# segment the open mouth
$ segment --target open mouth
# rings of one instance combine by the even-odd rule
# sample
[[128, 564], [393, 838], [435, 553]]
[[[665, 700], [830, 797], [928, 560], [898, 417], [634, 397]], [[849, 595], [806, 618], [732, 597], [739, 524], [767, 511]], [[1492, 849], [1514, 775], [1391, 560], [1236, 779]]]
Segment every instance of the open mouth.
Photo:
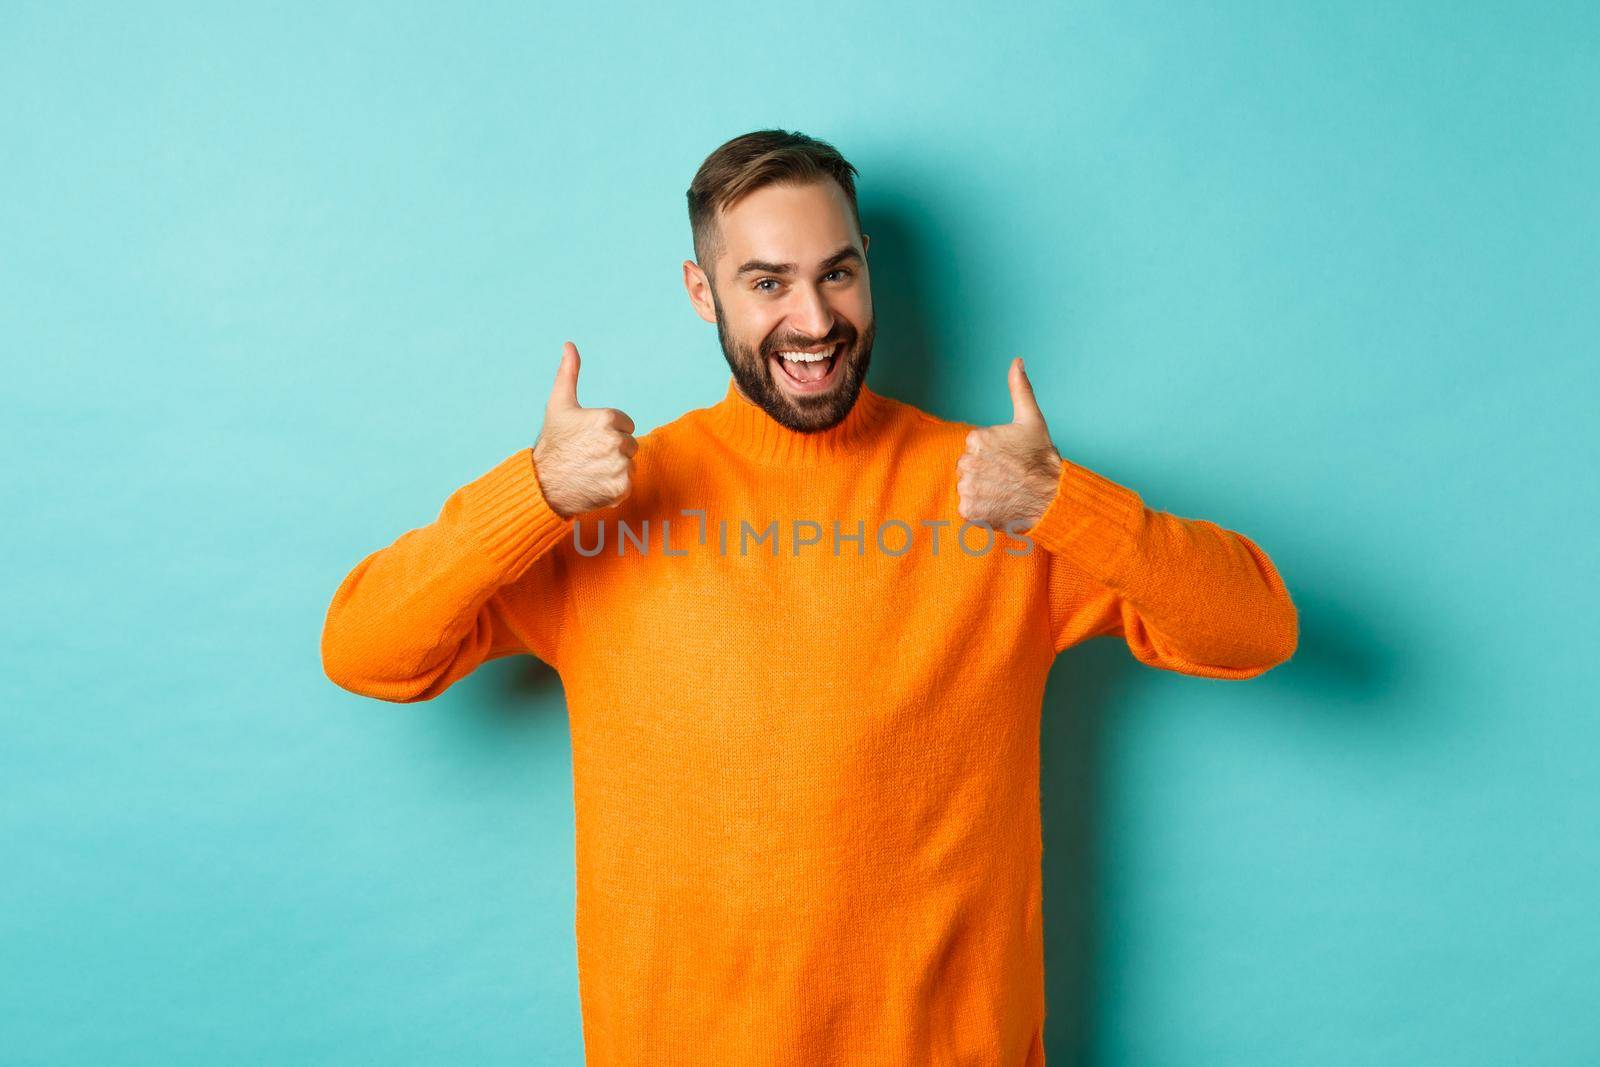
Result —
[[774, 353], [770, 358], [777, 366], [777, 372], [785, 378], [789, 386], [796, 392], [819, 392], [830, 388], [836, 376], [844, 342], [840, 341], [823, 353], [789, 352]]

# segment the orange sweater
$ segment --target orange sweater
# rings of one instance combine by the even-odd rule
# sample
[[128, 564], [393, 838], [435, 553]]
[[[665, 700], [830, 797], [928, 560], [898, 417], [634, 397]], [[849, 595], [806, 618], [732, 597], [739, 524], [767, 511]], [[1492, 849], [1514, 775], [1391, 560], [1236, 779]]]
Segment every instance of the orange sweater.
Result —
[[543, 500], [529, 448], [516, 452], [448, 498], [437, 519], [363, 559], [336, 589], [321, 636], [324, 670], [343, 689], [391, 702], [429, 700], [491, 658], [529, 652], [557, 669], [567, 694], [573, 755], [579, 983], [587, 1063], [609, 1065], [1042, 1065], [1044, 1004], [1038, 747], [1042, 693], [1054, 655], [1095, 635], [1117, 635], [1147, 665], [1207, 678], [1249, 679], [1288, 659], [1298, 643], [1297, 613], [1269, 557], [1244, 535], [1146, 507], [1138, 494], [1067, 460], [1048, 512], [1021, 537], [965, 525], [957, 514], [956, 467], [972, 425], [944, 420], [865, 388], [844, 423], [813, 436], [791, 432], [739, 395], [730, 380], [724, 398], [638, 437], [633, 495], [611, 509], [562, 521]]

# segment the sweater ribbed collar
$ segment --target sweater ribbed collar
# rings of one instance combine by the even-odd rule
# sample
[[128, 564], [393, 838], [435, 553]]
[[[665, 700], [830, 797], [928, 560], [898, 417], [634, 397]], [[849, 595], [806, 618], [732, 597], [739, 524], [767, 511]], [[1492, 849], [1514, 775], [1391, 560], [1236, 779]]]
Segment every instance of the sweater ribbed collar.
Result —
[[810, 433], [791, 430], [775, 420], [764, 410], [740, 394], [731, 375], [724, 398], [705, 410], [706, 424], [710, 431], [731, 449], [757, 462], [784, 465], [812, 465], [861, 455], [868, 451], [891, 416], [890, 401], [863, 382], [855, 403], [843, 420], [828, 429]]

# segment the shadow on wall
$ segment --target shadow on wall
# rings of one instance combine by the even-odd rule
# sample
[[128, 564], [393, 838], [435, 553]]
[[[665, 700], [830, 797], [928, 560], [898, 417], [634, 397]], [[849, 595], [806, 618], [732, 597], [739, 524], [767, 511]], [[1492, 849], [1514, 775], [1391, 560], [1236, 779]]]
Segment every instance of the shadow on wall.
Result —
[[530, 707], [549, 708], [565, 715], [563, 688], [560, 677], [554, 669], [533, 655], [520, 655], [515, 657], [516, 669], [505, 673], [501, 687], [492, 697], [493, 705], [507, 716], [525, 714]]
[[[1101, 778], [1116, 713], [1151, 668], [1134, 659], [1122, 638], [1098, 637], [1066, 651], [1053, 664], [1042, 703], [1040, 785], [1043, 844], [1043, 899], [1046, 967], [1046, 1054], [1051, 1067], [1094, 1067], [1098, 1064], [1099, 976], [1106, 967], [1101, 957], [1106, 932], [1101, 904], [1106, 890], [1096, 861], [1108, 851], [1106, 820], [1101, 812]], [[1293, 658], [1262, 677], [1315, 696], [1315, 704], [1334, 712], [1392, 706], [1401, 665], [1389, 650], [1396, 646], [1360, 614], [1313, 592], [1297, 591], [1291, 580], [1290, 589], [1300, 615], [1301, 641]], [[1257, 679], [1240, 682], [1194, 678], [1193, 685], [1248, 686]]]
[[937, 369], [954, 365], [955, 354], [938, 351], [938, 339], [952, 335], [952, 331], [941, 330], [935, 316], [944, 305], [931, 293], [926, 293], [927, 256], [919, 243], [925, 239], [919, 228], [889, 212], [879, 211], [869, 215], [863, 210], [862, 228], [871, 239], [868, 257], [877, 332], [868, 377], [873, 390], [942, 417], [949, 417], [940, 401], [942, 390]]

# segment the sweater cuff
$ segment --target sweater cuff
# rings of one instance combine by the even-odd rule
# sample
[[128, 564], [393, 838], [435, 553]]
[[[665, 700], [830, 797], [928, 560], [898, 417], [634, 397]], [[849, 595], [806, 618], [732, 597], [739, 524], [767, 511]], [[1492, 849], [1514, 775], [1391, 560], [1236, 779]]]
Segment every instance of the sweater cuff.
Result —
[[461, 490], [462, 520], [474, 544], [497, 565], [508, 581], [515, 580], [537, 559], [567, 535], [573, 520], [560, 517], [550, 506], [539, 483], [531, 447], [517, 451]]
[[1144, 524], [1144, 505], [1140, 494], [1063, 457], [1057, 491], [1048, 507], [1026, 536], [1052, 553], [1063, 556], [1106, 585], [1118, 588], [1124, 564], [1136, 547]]

